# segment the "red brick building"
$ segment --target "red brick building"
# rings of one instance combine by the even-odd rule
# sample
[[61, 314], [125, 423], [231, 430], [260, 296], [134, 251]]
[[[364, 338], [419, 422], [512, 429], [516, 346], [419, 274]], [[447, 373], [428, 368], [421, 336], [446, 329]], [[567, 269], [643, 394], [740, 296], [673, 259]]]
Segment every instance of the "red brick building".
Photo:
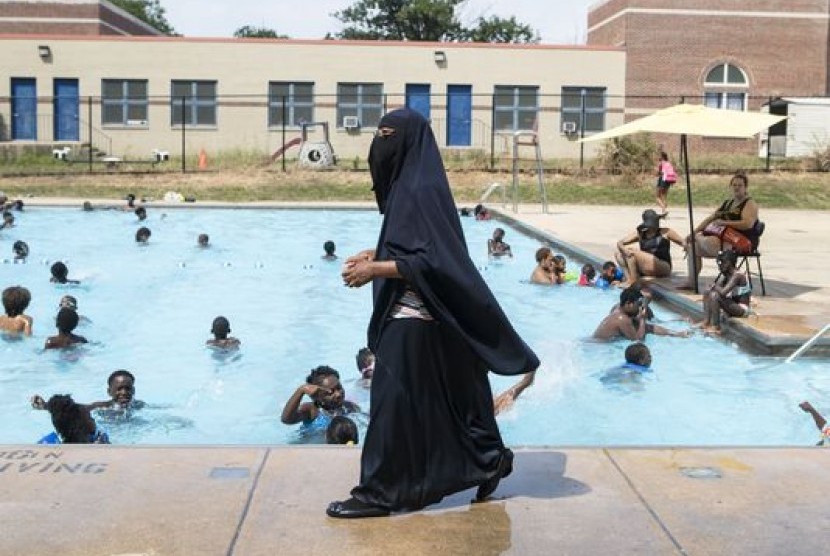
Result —
[[164, 34], [107, 1], [99, 0], [56, 0], [18, 1], [0, 0], [0, 34], [51, 35], [108, 35], [155, 36]]
[[591, 6], [588, 16], [588, 44], [622, 46], [626, 51], [626, 113], [632, 115], [642, 114], [677, 102], [685, 95], [689, 102], [705, 102], [708, 106], [737, 109], [757, 109], [768, 97], [787, 96], [824, 96], [830, 92], [828, 81], [828, 26], [830, 22], [830, 0], [608, 0]]

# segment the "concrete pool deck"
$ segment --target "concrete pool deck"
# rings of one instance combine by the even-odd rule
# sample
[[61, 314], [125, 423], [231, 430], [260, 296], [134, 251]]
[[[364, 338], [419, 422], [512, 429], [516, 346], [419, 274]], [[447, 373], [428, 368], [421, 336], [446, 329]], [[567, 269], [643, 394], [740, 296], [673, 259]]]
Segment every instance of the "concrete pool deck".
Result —
[[[0, 554], [129, 555], [409, 554], [681, 554], [779, 555], [823, 553], [830, 538], [830, 507], [822, 486], [830, 460], [830, 450], [809, 448], [517, 448], [515, 472], [500, 485], [492, 502], [470, 505], [474, 491], [461, 492], [422, 512], [357, 522], [328, 519], [323, 512], [328, 501], [346, 497], [358, 477], [359, 449], [335, 447], [288, 447], [0, 446]], [[782, 337], [806, 334], [830, 321], [830, 291], [825, 266], [830, 212], [762, 211], [768, 229], [762, 241], [768, 297], [758, 298], [759, 329], [779, 331]], [[541, 215], [538, 206], [521, 206], [517, 219], [598, 259], [609, 258], [615, 242], [639, 222], [641, 210], [632, 207], [552, 206], [551, 214]], [[319, 208], [362, 208], [372, 206], [364, 203], [314, 203]], [[688, 227], [679, 210], [667, 223], [683, 235]], [[80, 202], [37, 199], [26, 203], [78, 206]], [[261, 208], [297, 208], [296, 203], [256, 203]], [[200, 203], [175, 206], [220, 207], [228, 204]], [[712, 263], [706, 262], [703, 281], [712, 274]], [[527, 257], [528, 275], [534, 263]]]
[[823, 487], [830, 451], [822, 449], [569, 449], [516, 449], [516, 467], [488, 503], [470, 504], [474, 490], [459, 493], [421, 512], [367, 520], [334, 520], [323, 513], [329, 500], [345, 497], [358, 476], [359, 449], [344, 447], [117, 447], [77, 446], [0, 448], [0, 554], [121, 555], [213, 555], [334, 554], [365, 555], [570, 554], [763, 555], [824, 553], [830, 533], [830, 512]]

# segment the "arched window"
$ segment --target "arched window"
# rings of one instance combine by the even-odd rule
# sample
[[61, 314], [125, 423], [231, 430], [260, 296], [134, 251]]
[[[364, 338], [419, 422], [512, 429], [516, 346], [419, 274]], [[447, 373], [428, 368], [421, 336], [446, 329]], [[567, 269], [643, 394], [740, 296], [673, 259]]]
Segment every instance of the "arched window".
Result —
[[708, 107], [742, 111], [746, 109], [747, 103], [748, 80], [744, 71], [738, 66], [728, 63], [722, 63], [713, 67], [706, 76], [704, 83], [704, 104]]

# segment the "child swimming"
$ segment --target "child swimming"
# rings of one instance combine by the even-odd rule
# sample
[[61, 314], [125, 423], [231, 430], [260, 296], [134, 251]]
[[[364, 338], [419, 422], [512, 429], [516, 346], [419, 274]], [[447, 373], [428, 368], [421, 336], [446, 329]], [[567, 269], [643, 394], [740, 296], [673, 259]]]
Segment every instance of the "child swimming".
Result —
[[214, 335], [214, 338], [206, 341], [206, 345], [213, 347], [221, 348], [227, 350], [236, 349], [240, 346], [241, 342], [239, 339], [228, 336], [231, 331], [230, 325], [228, 319], [222, 316], [218, 316], [213, 320], [211, 331]]
[[[313, 369], [306, 379], [305, 384], [299, 386], [285, 404], [281, 416], [282, 423], [289, 425], [301, 423], [300, 433], [304, 435], [323, 435], [335, 416], [361, 412], [356, 403], [345, 400], [345, 392], [340, 382], [339, 373], [333, 368], [323, 365]], [[308, 396], [312, 401], [301, 403], [304, 396]]]
[[66, 284], [76, 284], [80, 283], [79, 280], [71, 279], [68, 278], [68, 268], [65, 263], [58, 261], [53, 264], [50, 269], [51, 276], [50, 281], [51, 283]]
[[49, 411], [55, 432], [50, 433], [39, 440], [37, 444], [110, 444], [109, 439], [106, 433], [98, 429], [95, 421], [91, 416], [89, 408], [74, 401], [70, 395], [53, 395], [48, 401], [44, 403], [42, 409]]
[[31, 300], [31, 294], [27, 288], [20, 286], [12, 286], [3, 290], [2, 295], [2, 302], [6, 315], [0, 315], [0, 331], [16, 334], [22, 334], [30, 337], [32, 333], [32, 318], [24, 313]]
[[359, 436], [357, 426], [353, 420], [345, 416], [339, 415], [332, 418], [330, 423], [326, 431], [326, 444], [355, 445], [359, 443]]
[[45, 344], [44, 349], [61, 349], [87, 342], [86, 338], [72, 333], [78, 324], [79, 320], [78, 314], [72, 309], [65, 307], [60, 309], [56, 318], [56, 324], [58, 331], [57, 335], [48, 337]]

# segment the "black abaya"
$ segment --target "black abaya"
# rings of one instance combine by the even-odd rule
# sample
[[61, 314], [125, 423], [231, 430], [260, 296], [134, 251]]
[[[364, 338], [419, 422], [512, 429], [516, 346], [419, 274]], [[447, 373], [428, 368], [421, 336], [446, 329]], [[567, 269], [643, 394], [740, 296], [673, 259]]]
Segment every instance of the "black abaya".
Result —
[[[360, 484], [352, 490], [353, 497], [365, 505], [394, 510], [416, 509], [441, 500], [445, 495], [488, 482], [504, 474], [505, 449], [495, 419], [487, 371], [511, 375], [535, 371], [539, 359], [515, 332], [470, 258], [437, 144], [427, 121], [414, 111], [399, 109], [385, 115], [379, 127], [394, 129], [394, 134], [374, 139], [369, 157], [374, 188], [380, 210], [385, 215], [375, 255], [377, 261], [394, 261], [402, 279], [374, 278], [374, 309], [368, 332], [368, 345], [377, 354], [370, 401], [370, 421], [362, 452]], [[407, 283], [419, 295], [434, 321], [389, 318]]]

